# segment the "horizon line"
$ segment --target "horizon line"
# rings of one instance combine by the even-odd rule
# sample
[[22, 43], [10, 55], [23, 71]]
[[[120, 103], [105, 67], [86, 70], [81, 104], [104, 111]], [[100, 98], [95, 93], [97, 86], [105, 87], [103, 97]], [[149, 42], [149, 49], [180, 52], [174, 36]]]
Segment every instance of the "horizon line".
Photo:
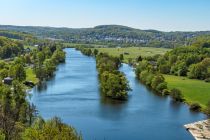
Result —
[[61, 26], [41, 25], [25, 25], [9, 24], [0, 24], [0, 26], [10, 26], [25, 27], [35, 27], [50, 28], [55, 28], [60, 29], [58, 28], [63, 29], [61, 28], [65, 29], [63, 28], [72, 29], [91, 29], [95, 28], [99, 26], [121, 26], [129, 28], [134, 29], [145, 31], [154, 30], [152, 31], [167, 32], [210, 32], [210, 28], [209, 30], [185, 30], [187, 31], [183, 30], [174, 30], [166, 31], [155, 29], [149, 29], [151, 28], [145, 29], [141, 29], [136, 27], [126, 26], [128, 25], [114, 24], [104, 24], [92, 26], [86, 27], [73, 27]]

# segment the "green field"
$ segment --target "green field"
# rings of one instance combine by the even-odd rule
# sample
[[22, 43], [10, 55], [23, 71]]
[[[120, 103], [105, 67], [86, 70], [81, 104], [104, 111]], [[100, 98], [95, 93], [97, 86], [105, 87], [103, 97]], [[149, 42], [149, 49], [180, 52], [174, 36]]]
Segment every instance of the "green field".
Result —
[[24, 45], [24, 49], [30, 48], [32, 50], [37, 47], [26, 45]]
[[26, 68], [26, 79], [27, 81], [31, 81], [36, 84], [37, 82], [38, 84], [38, 78], [37, 80], [36, 76], [31, 68]]
[[198, 103], [203, 107], [205, 108], [207, 104], [210, 100], [210, 83], [207, 83], [203, 81], [199, 80], [189, 79], [185, 77], [181, 77], [169, 75], [165, 75], [166, 83], [167, 81], [169, 89], [176, 88], [181, 90], [187, 103], [191, 104], [192, 103]]
[[[121, 55], [119, 54], [124, 54], [125, 63], [126, 61], [127, 63], [129, 58], [134, 59], [138, 57], [139, 56], [145, 57], [149, 56], [153, 56], [157, 54], [161, 54], [161, 55], [167, 52], [168, 51], [170, 51], [170, 49], [163, 48], [159, 48], [143, 47], [130, 47], [126, 48], [96, 48], [100, 51], [99, 52], [107, 53], [113, 56], [115, 56], [119, 57]], [[128, 53], [128, 55], [127, 55], [123, 53]]]

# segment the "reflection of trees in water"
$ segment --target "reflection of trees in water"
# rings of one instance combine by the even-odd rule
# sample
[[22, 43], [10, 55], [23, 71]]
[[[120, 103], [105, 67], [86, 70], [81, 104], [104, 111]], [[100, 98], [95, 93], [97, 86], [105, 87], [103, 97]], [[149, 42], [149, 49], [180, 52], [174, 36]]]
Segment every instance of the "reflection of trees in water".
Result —
[[116, 105], [122, 105], [127, 103], [127, 100], [120, 100], [112, 99], [108, 97], [107, 97], [102, 93], [100, 93], [101, 97], [100, 102], [102, 103], [100, 104], [109, 105], [111, 106], [112, 104], [113, 106]]
[[[180, 105], [183, 103], [173, 100], [174, 99], [170, 99], [170, 103], [171, 109], [178, 111], [182, 106]], [[171, 98], [170, 96], [169, 98]]]
[[47, 90], [47, 86], [50, 85], [54, 85], [55, 83], [55, 75], [51, 76], [53, 77], [48, 78], [48, 79], [38, 83], [35, 89], [37, 92], [42, 92]]
[[126, 115], [127, 113], [128, 115], [127, 111], [127, 107], [128, 101], [116, 100], [105, 97], [101, 92], [101, 96], [99, 108], [99, 113], [100, 117], [108, 120], [112, 120], [115, 121], [123, 119]]
[[43, 81], [45, 82], [39, 82], [36, 88], [37, 91], [40, 92], [48, 90], [47, 89], [47, 82]]

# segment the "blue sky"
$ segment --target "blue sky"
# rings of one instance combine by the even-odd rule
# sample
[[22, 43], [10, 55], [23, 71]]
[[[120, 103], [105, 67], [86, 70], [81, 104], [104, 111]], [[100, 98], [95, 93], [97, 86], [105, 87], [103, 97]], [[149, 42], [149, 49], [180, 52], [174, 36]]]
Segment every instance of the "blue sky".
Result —
[[44, 26], [65, 27], [76, 28], [93, 27], [98, 25], [115, 24], [123, 25], [141, 29], [153, 29], [165, 31], [187, 31], [210, 30], [210, 0], [0, 0], [0, 24], [13, 25], [23, 25]]

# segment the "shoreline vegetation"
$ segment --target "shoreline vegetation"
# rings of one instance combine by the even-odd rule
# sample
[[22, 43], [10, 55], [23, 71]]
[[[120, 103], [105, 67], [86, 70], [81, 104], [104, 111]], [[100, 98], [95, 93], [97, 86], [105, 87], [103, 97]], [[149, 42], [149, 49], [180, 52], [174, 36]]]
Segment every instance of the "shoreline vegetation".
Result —
[[[114, 56], [119, 58], [121, 62], [127, 63], [131, 65], [135, 68], [136, 75], [138, 79], [158, 94], [166, 95], [170, 95], [175, 101], [183, 102], [189, 105], [189, 109], [195, 111], [200, 111], [204, 113], [209, 114], [210, 102], [210, 93], [207, 91], [210, 87], [210, 83], [208, 82], [209, 72], [209, 63], [210, 49], [202, 46], [195, 42], [196, 45], [194, 45], [187, 47], [182, 47], [171, 50], [169, 49], [163, 54], [156, 54], [148, 56], [135, 55], [134, 59], [125, 58], [126, 55], [130, 55], [134, 54], [130, 51], [131, 53], [126, 54], [127, 52], [121, 50], [125, 50], [124, 48], [117, 48], [113, 51], [114, 48], [101, 48], [89, 46], [88, 48], [83, 46], [78, 46], [75, 48], [79, 48], [83, 47], [88, 55], [102, 53], [106, 53], [111, 56]], [[196, 65], [202, 65], [203, 71], [202, 77], [196, 76], [194, 75], [200, 75], [200, 73], [195, 73], [196, 69], [192, 66]], [[198, 89], [193, 90], [192, 86], [196, 88]], [[126, 50], [132, 49], [128, 47]], [[139, 50], [144, 49], [143, 47]]]
[[98, 51], [96, 50], [92, 52], [90, 49], [81, 48], [77, 48], [77, 50], [79, 50], [85, 55], [90, 56], [94, 56], [96, 59], [96, 65], [99, 75], [98, 73], [99, 78], [101, 91], [104, 96], [105, 94], [105, 96], [115, 100], [127, 100], [128, 98], [128, 91], [131, 90], [129, 83], [124, 74], [125, 73], [123, 73], [119, 71], [119, 67], [121, 66], [121, 62], [119, 58], [110, 56], [108, 54], [104, 53], [98, 53]]
[[42, 140], [47, 139], [63, 139], [82, 140], [82, 136], [72, 127], [63, 123], [60, 118], [54, 117], [49, 120], [44, 120], [38, 113], [36, 109], [35, 105], [31, 104], [26, 98], [28, 96], [27, 89], [32, 87], [48, 79], [53, 76], [57, 65], [65, 62], [65, 53], [62, 49], [62, 44], [45, 40], [40, 40], [33, 38], [35, 43], [40, 45], [29, 44], [34, 47], [27, 48], [29, 47], [24, 48], [25, 43], [26, 44], [25, 40], [21, 41], [17, 40], [15, 41], [11, 39], [3, 37], [0, 37], [0, 56], [2, 60], [0, 62], [0, 80], [1, 78], [0, 87], [0, 139], [5, 140], [11, 140], [16, 139], [27, 140], [38, 139]]

